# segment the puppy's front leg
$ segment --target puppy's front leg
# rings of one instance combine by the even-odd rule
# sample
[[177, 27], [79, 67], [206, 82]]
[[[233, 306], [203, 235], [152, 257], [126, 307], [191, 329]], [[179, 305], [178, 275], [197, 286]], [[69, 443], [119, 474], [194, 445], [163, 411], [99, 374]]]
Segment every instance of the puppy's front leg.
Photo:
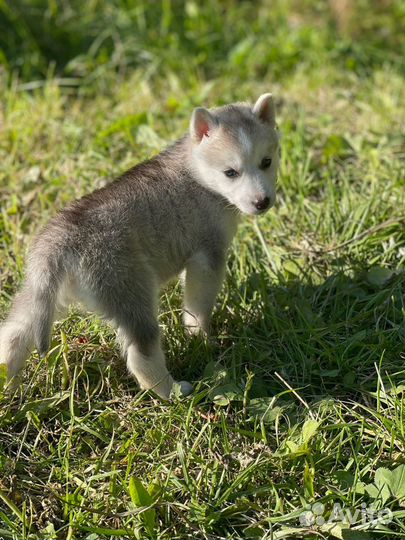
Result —
[[200, 332], [208, 333], [211, 315], [215, 300], [221, 286], [225, 272], [225, 260], [223, 256], [211, 257], [203, 252], [199, 252], [189, 260], [186, 266], [186, 272], [184, 294], [184, 324], [192, 334], [196, 334]]

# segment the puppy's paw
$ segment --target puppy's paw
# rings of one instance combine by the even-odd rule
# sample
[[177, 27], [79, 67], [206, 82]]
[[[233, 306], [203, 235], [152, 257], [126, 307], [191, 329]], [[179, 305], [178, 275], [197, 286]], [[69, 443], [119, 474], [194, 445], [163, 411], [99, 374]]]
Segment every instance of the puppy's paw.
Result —
[[190, 338], [197, 337], [206, 337], [208, 333], [199, 326], [185, 326], [186, 333]]
[[187, 332], [190, 336], [195, 336], [199, 335], [206, 336], [208, 335], [208, 331], [209, 323], [205, 318], [200, 318], [186, 311], [183, 316], [183, 320], [185, 328]]

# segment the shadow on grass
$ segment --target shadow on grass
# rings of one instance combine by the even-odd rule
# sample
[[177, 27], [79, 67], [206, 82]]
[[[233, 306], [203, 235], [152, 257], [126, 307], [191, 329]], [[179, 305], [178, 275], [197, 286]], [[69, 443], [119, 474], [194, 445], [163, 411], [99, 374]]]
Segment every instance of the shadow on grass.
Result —
[[228, 370], [231, 379], [238, 384], [246, 380], [248, 371], [254, 375], [253, 397], [273, 396], [291, 386], [306, 400], [316, 400], [328, 396], [350, 398], [364, 392], [375, 391], [379, 372], [387, 384], [405, 380], [405, 339], [404, 316], [405, 275], [403, 271], [392, 272], [381, 268], [374, 268], [368, 271], [336, 272], [323, 281], [316, 283], [306, 282], [293, 276], [288, 280], [280, 278], [277, 284], [263, 274], [253, 274], [237, 289], [233, 287], [229, 290], [229, 310], [226, 306], [214, 319], [214, 335], [218, 336], [215, 349], [194, 341], [187, 343], [180, 357], [195, 359], [189, 366], [182, 360], [182, 375], [194, 380], [202, 377], [205, 361], [218, 361]]

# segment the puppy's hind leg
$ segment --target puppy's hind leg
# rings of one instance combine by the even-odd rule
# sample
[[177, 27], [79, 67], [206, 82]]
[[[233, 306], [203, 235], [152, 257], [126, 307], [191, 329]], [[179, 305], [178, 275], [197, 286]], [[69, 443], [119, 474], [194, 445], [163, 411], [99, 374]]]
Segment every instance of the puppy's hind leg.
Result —
[[[165, 365], [165, 358], [160, 343], [159, 327], [157, 319], [158, 305], [158, 287], [152, 269], [142, 260], [142, 256], [135, 257], [133, 252], [121, 251], [114, 255], [109, 252], [104, 264], [99, 264], [96, 269], [91, 265], [81, 276], [82, 295], [87, 304], [113, 322], [117, 331], [122, 350], [126, 358], [129, 371], [134, 375], [142, 389], [152, 390], [165, 399], [169, 399], [174, 381]], [[180, 383], [183, 395], [191, 392], [193, 387], [188, 383]], [[110, 258], [120, 261], [112, 266]]]
[[[165, 357], [160, 342], [160, 334], [157, 319], [157, 288], [152, 281], [146, 279], [146, 271], [138, 282], [133, 275], [130, 282], [121, 283], [121, 287], [115, 289], [114, 302], [110, 304], [115, 312], [112, 318], [118, 330], [118, 337], [123, 351], [126, 356], [128, 370], [132, 373], [143, 390], [152, 390], [164, 399], [169, 399], [174, 381], [166, 366]], [[184, 381], [179, 383], [182, 394], [187, 395], [192, 392], [193, 388], [188, 382]]]
[[[165, 357], [160, 342], [159, 331], [157, 323], [147, 322], [145, 320], [129, 328], [121, 325], [118, 329], [118, 335], [122, 346], [126, 354], [127, 366], [130, 373], [134, 375], [142, 389], [148, 390], [152, 390], [163, 399], [169, 399], [172, 389], [174, 381], [166, 366]], [[192, 392], [193, 388], [191, 384], [185, 381], [179, 383], [182, 394], [187, 395]]]

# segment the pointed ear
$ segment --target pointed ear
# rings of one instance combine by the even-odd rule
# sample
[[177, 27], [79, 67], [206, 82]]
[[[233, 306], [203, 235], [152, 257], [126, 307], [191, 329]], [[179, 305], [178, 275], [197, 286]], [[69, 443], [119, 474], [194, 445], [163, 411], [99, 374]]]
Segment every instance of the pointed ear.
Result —
[[196, 108], [193, 112], [190, 123], [190, 134], [193, 141], [198, 143], [202, 140], [204, 136], [209, 137], [212, 131], [216, 128], [218, 123], [216, 119], [207, 109], [203, 108]]
[[276, 124], [275, 117], [275, 108], [273, 98], [271, 93], [267, 93], [260, 96], [256, 102], [253, 108], [253, 113], [262, 121], [270, 125], [270, 127], [275, 128]]

